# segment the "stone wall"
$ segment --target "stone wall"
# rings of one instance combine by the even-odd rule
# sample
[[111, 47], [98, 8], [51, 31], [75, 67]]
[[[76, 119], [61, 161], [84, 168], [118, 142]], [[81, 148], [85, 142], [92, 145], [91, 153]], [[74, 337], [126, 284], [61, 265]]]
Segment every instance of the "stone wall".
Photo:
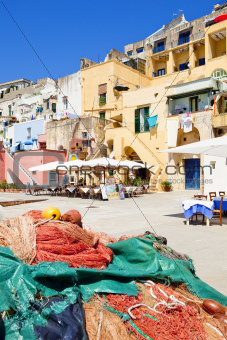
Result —
[[58, 150], [59, 146], [61, 146], [65, 149], [69, 149], [71, 139], [73, 138], [82, 139], [82, 132], [87, 132], [88, 139], [94, 138], [96, 143], [98, 144], [102, 142], [105, 136], [104, 131], [104, 127], [111, 122], [104, 119], [93, 117], [86, 117], [84, 118], [77, 118], [59, 121], [52, 121], [47, 123], [47, 149]]

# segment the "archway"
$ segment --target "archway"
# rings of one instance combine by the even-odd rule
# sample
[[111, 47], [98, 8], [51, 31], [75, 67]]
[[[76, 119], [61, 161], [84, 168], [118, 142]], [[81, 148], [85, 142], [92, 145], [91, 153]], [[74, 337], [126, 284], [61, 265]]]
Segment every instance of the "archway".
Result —
[[180, 146], [196, 142], [200, 141], [200, 134], [198, 129], [194, 127], [193, 127], [191, 132], [189, 132], [185, 133], [183, 129], [179, 129], [178, 131], [177, 142], [177, 146]]
[[138, 169], [132, 169], [132, 171], [129, 171], [129, 174], [132, 178], [134, 175], [134, 178], [140, 178], [144, 181], [149, 183], [150, 177], [150, 173], [148, 169], [144, 168], [139, 168], [140, 163], [143, 163], [139, 156], [131, 146], [126, 146], [124, 149], [125, 154], [127, 158], [127, 160], [133, 161], [138, 163]]

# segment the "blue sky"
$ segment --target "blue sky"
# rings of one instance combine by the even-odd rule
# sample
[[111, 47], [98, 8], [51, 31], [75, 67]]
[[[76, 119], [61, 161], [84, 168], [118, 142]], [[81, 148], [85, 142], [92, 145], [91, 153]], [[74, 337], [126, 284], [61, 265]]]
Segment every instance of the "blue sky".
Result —
[[[54, 79], [68, 75], [78, 71], [80, 67], [80, 59], [86, 57], [95, 61], [103, 61], [107, 53], [113, 48], [124, 51], [124, 45], [144, 39], [151, 34], [173, 19], [173, 13], [183, 10], [186, 20], [190, 21], [210, 13], [215, 3], [211, 0], [203, 1], [194, 0], [188, 1], [172, 1], [167, 0], [161, 1], [109, 1], [97, 0], [99, 1], [57, 0], [41, 0], [37, 1], [31, 0], [3, 0], [3, 2], [39, 56]], [[35, 81], [39, 78], [50, 76], [14, 22], [5, 9], [0, 0], [1, 36], [1, 54], [0, 83], [20, 78], [24, 78]]]

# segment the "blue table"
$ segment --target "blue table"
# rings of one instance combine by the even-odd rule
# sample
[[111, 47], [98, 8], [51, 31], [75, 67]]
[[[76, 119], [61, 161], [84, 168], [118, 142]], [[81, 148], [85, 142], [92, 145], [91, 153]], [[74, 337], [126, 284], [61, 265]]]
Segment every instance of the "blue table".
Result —
[[[220, 205], [221, 197], [215, 197], [214, 199], [213, 197], [214, 209], [220, 210]], [[227, 211], [227, 196], [224, 196], [222, 206], [222, 211]]]
[[214, 202], [207, 201], [193, 200], [185, 200], [187, 201], [183, 201], [182, 205], [184, 209], [184, 213], [186, 220], [186, 224], [189, 225], [189, 220], [194, 214], [198, 213], [202, 213], [206, 218], [206, 224], [209, 225], [209, 221], [212, 217], [213, 215], [212, 211], [214, 208]]

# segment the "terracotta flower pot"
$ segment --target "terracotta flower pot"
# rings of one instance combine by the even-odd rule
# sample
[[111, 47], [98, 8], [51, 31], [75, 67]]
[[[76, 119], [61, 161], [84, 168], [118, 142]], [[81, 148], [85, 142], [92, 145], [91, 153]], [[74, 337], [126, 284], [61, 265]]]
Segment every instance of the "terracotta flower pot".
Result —
[[164, 191], [167, 192], [169, 192], [171, 189], [171, 187], [164, 187]]

